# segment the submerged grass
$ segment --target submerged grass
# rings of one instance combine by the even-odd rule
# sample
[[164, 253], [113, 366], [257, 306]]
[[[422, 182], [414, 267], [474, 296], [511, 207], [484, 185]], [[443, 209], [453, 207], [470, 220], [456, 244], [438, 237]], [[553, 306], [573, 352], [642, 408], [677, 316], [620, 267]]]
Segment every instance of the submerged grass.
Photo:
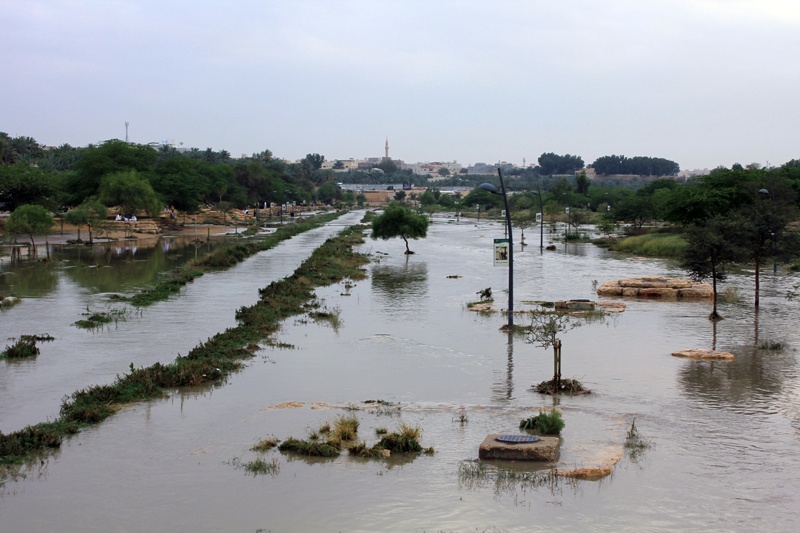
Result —
[[126, 309], [116, 308], [110, 308], [106, 311], [98, 312], [92, 312], [87, 308], [87, 312], [82, 315], [87, 318], [76, 321], [73, 325], [82, 329], [96, 330], [101, 329], [104, 325], [112, 323], [117, 323], [126, 319], [127, 313]]
[[240, 369], [244, 361], [252, 357], [262, 342], [278, 330], [282, 319], [305, 312], [304, 304], [314, 299], [313, 289], [347, 279], [359, 280], [365, 277], [363, 267], [368, 261], [367, 257], [352, 250], [355, 245], [363, 242], [362, 227], [354, 226], [327, 240], [290, 276], [261, 289], [259, 302], [249, 307], [242, 307], [236, 313], [238, 325], [217, 334], [169, 364], [158, 363], [146, 368], [135, 369], [132, 365], [129, 373], [116, 378], [111, 385], [98, 385], [76, 391], [62, 402], [60, 416], [56, 421], [29, 427], [7, 435], [0, 433], [0, 463], [21, 463], [40, 452], [59, 447], [63, 438], [89, 425], [99, 423], [130, 403], [164, 396], [166, 389], [220, 383], [230, 374]]
[[643, 457], [646, 451], [654, 446], [650, 440], [642, 437], [635, 425], [635, 418], [631, 421], [631, 425], [626, 434], [626, 438], [624, 446], [629, 458], [634, 462], [636, 462]]
[[254, 476], [268, 474], [274, 476], [280, 472], [280, 464], [278, 460], [274, 458], [269, 461], [259, 458], [251, 461], [243, 462], [238, 458], [234, 458], [229, 462], [235, 467], [241, 469]]

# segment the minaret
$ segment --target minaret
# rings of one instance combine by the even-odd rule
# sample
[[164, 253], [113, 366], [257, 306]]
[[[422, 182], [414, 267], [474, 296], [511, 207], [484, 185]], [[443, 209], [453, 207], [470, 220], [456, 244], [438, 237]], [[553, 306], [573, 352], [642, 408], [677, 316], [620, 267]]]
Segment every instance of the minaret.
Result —
[[385, 148], [385, 159], [389, 160], [389, 151], [388, 136], [386, 137]]

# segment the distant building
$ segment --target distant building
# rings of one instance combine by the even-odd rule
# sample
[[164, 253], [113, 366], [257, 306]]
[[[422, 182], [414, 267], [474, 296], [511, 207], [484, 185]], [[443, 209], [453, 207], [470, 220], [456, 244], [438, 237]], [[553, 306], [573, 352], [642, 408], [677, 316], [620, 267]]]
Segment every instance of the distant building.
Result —
[[429, 176], [431, 180], [435, 180], [439, 178], [443, 178], [440, 173], [441, 169], [446, 169], [449, 175], [459, 174], [462, 166], [454, 160], [453, 162], [431, 162], [410, 164], [406, 167], [411, 169], [414, 174]]

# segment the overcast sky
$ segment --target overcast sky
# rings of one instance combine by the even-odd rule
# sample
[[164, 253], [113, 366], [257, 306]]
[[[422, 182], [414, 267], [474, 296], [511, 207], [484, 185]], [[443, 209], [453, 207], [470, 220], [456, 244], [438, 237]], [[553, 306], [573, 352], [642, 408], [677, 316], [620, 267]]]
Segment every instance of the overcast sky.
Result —
[[42, 144], [82, 146], [124, 136], [126, 120], [131, 142], [173, 140], [188, 147], [226, 149], [234, 156], [267, 150], [290, 161], [314, 152], [333, 160], [381, 156], [388, 135], [391, 157], [409, 162], [434, 161], [532, 163], [544, 152], [580, 155], [587, 164], [604, 155], [665, 157], [688, 169], [755, 163], [778, 165], [800, 156], [800, 0], [729, 0], [305, 1], [0, 0], [0, 48], [2, 52], [0, 132], [33, 137]]

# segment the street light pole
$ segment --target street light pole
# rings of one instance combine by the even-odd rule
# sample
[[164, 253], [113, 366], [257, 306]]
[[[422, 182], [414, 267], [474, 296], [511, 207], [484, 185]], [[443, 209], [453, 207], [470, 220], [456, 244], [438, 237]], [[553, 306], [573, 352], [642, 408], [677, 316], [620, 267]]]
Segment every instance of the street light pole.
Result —
[[544, 221], [543, 204], [541, 190], [537, 188], [537, 191], [533, 192], [538, 198], [540, 206], [540, 253], [543, 253], [543, 229]]
[[508, 255], [509, 260], [508, 281], [508, 321], [507, 321], [509, 333], [513, 332], [513, 251], [514, 247], [513, 244], [511, 220], [507, 195], [502, 176], [501, 169], [498, 167], [498, 174], [502, 191], [497, 191], [496, 187], [488, 183], [482, 184], [478, 187], [493, 194], [502, 194], [505, 208], [505, 217], [509, 244]]
[[[771, 228], [770, 234], [773, 245], [773, 273], [776, 274], [777, 272], [777, 247], [776, 238], [777, 232]], [[775, 199], [773, 193], [766, 189], [759, 189], [759, 194], [770, 197], [772, 205], [774, 216], [775, 210]]]

